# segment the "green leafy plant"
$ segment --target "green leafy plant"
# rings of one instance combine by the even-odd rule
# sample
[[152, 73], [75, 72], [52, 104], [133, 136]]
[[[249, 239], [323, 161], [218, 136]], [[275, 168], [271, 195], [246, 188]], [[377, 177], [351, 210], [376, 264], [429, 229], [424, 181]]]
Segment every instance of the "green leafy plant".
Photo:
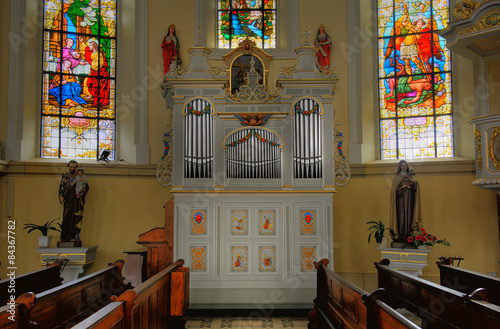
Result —
[[61, 223], [57, 223], [55, 222], [61, 218], [57, 218], [51, 221], [47, 221], [45, 224], [41, 225], [30, 223], [25, 224], [23, 229], [28, 229], [28, 233], [39, 230], [43, 236], [47, 236], [49, 231], [52, 230], [59, 232], [61, 232], [62, 228]]
[[378, 222], [376, 221], [371, 221], [367, 222], [368, 225], [372, 225], [366, 230], [371, 232], [370, 233], [368, 237], [368, 243], [370, 243], [372, 235], [374, 236], [376, 242], [380, 244], [382, 241], [383, 236], [384, 238], [385, 231], [388, 231], [390, 236], [393, 237], [395, 236], [395, 232], [390, 228], [386, 228], [384, 224], [379, 220]]

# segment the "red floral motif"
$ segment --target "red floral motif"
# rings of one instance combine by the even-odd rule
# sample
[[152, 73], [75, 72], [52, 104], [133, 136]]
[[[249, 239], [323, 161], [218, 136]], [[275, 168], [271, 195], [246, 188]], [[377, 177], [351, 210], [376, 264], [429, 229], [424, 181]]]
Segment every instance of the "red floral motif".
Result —
[[311, 215], [307, 214], [305, 217], [305, 219], [308, 225], [309, 224], [311, 224], [309, 223], [313, 220], [312, 219]]
[[71, 117], [69, 118], [69, 122], [70, 126], [75, 127], [86, 127], [90, 126], [91, 121], [90, 119], [82, 118], [84, 117], [84, 113], [80, 112], [76, 112], [75, 114], [75, 118]]
[[202, 219], [202, 216], [199, 214], [197, 214], [195, 218], [195, 220], [199, 223], [201, 223]]

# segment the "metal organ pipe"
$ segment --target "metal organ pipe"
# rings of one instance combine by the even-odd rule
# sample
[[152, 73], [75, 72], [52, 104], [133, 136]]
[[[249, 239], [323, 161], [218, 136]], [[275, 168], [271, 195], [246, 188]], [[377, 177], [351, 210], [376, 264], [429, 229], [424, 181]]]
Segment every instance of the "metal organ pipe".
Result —
[[[281, 177], [280, 173], [281, 159], [281, 153], [279, 149], [279, 138], [273, 133], [266, 130], [253, 127], [233, 132], [226, 140], [226, 157], [227, 178], [277, 178]], [[271, 146], [273, 141], [276, 146]], [[250, 138], [245, 139], [246, 135]], [[258, 139], [257, 135], [261, 136]]]
[[322, 145], [321, 122], [319, 111], [319, 105], [313, 99], [303, 99], [298, 102], [299, 109], [295, 108], [294, 125], [295, 129], [294, 136], [294, 178], [322, 178]]
[[185, 125], [185, 151], [184, 178], [208, 178], [212, 177], [213, 148], [212, 139], [212, 135], [213, 131], [211, 111], [204, 112], [209, 103], [202, 99], [196, 99], [187, 105], [192, 107], [192, 111], [186, 108]]

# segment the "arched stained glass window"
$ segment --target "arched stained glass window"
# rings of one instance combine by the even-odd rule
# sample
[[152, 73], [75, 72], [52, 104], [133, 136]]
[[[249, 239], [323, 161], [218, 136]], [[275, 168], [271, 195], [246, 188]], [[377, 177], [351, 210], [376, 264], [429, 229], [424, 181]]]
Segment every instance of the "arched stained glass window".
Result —
[[226, 49], [234, 48], [248, 36], [250, 40], [254, 41], [259, 48], [276, 48], [276, 4], [277, 0], [218, 0], [218, 47]]
[[41, 157], [50, 158], [69, 158], [96, 159], [103, 150], [110, 151], [109, 159], [114, 159], [115, 143], [115, 79], [116, 57], [116, 0], [44, 0], [43, 73], [42, 82]]
[[447, 0], [378, 0], [378, 62], [381, 150], [381, 159], [445, 157], [453, 156], [453, 135], [450, 52], [446, 49], [444, 39], [438, 36], [434, 31], [446, 28], [449, 17], [449, 6]]

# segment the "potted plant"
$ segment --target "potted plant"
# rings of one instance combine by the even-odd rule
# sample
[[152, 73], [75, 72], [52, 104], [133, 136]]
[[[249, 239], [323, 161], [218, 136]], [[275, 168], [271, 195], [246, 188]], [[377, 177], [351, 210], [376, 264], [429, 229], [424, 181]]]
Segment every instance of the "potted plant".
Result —
[[61, 223], [56, 223], [56, 221], [61, 218], [57, 218], [51, 221], [47, 221], [45, 224], [41, 225], [30, 223], [25, 224], [23, 229], [28, 229], [28, 233], [39, 230], [42, 235], [37, 237], [38, 239], [38, 243], [40, 248], [45, 248], [50, 247], [50, 244], [52, 236], [49, 236], [48, 233], [51, 230], [61, 232], [62, 226], [61, 228]]
[[371, 232], [370, 233], [368, 237], [368, 243], [370, 243], [372, 235], [374, 236], [376, 242], [379, 244], [378, 247], [383, 248], [387, 247], [389, 236], [384, 236], [386, 230], [387, 231], [388, 231], [390, 236], [394, 237], [395, 236], [395, 232], [390, 228], [386, 228], [384, 224], [379, 220], [378, 222], [376, 221], [371, 221], [367, 222], [368, 225], [372, 225], [367, 230]]
[[424, 223], [421, 221], [417, 221], [413, 227], [413, 229], [407, 239], [407, 242], [403, 245], [402, 249], [408, 248], [427, 249], [429, 245], [431, 248], [436, 244], [442, 244], [446, 246], [450, 246], [450, 243], [445, 239], [439, 239], [434, 235], [427, 231], [423, 226]]

